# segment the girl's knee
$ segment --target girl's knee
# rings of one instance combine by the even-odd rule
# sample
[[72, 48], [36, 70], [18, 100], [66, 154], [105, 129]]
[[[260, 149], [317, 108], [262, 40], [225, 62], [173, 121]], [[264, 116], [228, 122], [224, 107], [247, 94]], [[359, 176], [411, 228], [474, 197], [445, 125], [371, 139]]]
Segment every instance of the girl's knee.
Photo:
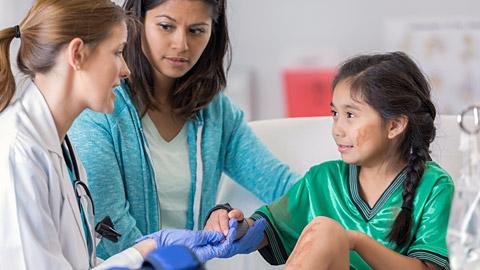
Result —
[[345, 231], [343, 227], [336, 221], [332, 219], [327, 217], [320, 216], [315, 218], [305, 227], [304, 231], [307, 232], [318, 233], [322, 233], [331, 234], [329, 233], [337, 234], [341, 234], [345, 233]]
[[306, 226], [302, 232], [301, 237], [303, 241], [321, 241], [325, 243], [333, 242], [338, 244], [349, 240], [348, 239], [345, 229], [336, 221], [327, 217], [316, 217]]
[[349, 246], [347, 232], [337, 221], [326, 217], [317, 217], [310, 222], [304, 229], [300, 237], [294, 250], [297, 255], [307, 251], [318, 256], [323, 256], [325, 257], [348, 254]]

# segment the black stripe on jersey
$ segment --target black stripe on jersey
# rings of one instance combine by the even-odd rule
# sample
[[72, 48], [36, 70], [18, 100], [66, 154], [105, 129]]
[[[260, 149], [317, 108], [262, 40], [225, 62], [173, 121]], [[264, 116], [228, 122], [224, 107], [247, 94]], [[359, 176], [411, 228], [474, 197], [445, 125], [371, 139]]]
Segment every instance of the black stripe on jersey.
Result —
[[271, 222], [267, 216], [261, 212], [256, 211], [251, 217], [253, 220], [257, 220], [261, 218], [265, 218], [267, 222], [266, 226], [265, 231], [268, 241], [268, 245], [265, 247], [259, 250], [260, 253], [265, 260], [272, 265], [278, 265], [285, 264], [288, 258], [287, 254], [283, 245]]
[[423, 261], [428, 261], [436, 264], [441, 267], [442, 267], [442, 269], [450, 270], [449, 261], [448, 257], [439, 254], [431, 251], [425, 250], [414, 250], [409, 252], [407, 256], [419, 259]]
[[368, 222], [369, 220], [365, 214], [356, 202], [353, 197], [353, 194], [351, 188], [351, 174], [353, 173], [351, 169], [349, 169], [348, 181], [347, 185], [349, 193], [350, 198], [352, 202], [355, 206], [364, 219], [364, 220]]

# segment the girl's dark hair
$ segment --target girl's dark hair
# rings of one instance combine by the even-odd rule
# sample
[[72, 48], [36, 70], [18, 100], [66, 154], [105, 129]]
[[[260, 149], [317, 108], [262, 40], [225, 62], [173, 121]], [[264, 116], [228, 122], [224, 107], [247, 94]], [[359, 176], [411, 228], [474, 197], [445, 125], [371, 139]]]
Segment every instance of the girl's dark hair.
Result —
[[82, 39], [84, 43], [93, 48], [110, 35], [113, 27], [123, 21], [128, 23], [128, 18], [122, 8], [118, 6], [109, 0], [99, 0], [95, 1], [87, 0], [36, 0], [33, 5], [18, 27], [10, 27], [0, 31], [0, 113], [7, 107], [16, 91], [15, 81], [10, 64], [10, 45], [14, 37], [19, 37], [21, 41], [17, 59], [18, 67], [22, 73], [33, 79], [37, 73], [46, 73], [51, 70], [61, 49], [73, 39], [77, 37]]
[[350, 84], [352, 97], [362, 99], [379, 113], [384, 123], [397, 117], [404, 116], [408, 117], [408, 123], [399, 145], [399, 152], [401, 156], [407, 163], [407, 178], [404, 183], [402, 208], [395, 221], [389, 234], [389, 240], [396, 243], [397, 247], [401, 247], [409, 242], [412, 223], [412, 218], [414, 195], [425, 169], [426, 161], [430, 160], [429, 145], [434, 140], [436, 129], [434, 123], [436, 111], [430, 97], [430, 87], [425, 77], [415, 63], [403, 51], [390, 53], [358, 56], [346, 61], [341, 67], [333, 83], [333, 87], [343, 80], [348, 79]]
[[[228, 53], [228, 58], [226, 64], [228, 69], [231, 59], [231, 49], [228, 32], [226, 13], [226, 0], [201, 0], [213, 9], [213, 27], [210, 39], [203, 53], [196, 64], [183, 76], [175, 81], [174, 88], [169, 97], [173, 112], [187, 119], [192, 117], [212, 100], [226, 85], [226, 73], [224, 67], [224, 58]], [[131, 67], [131, 74], [127, 80], [133, 99], [142, 116], [151, 108], [158, 109], [153, 95], [154, 85], [154, 74], [151, 66], [147, 58], [144, 54], [141, 46], [145, 16], [146, 12], [169, 0], [125, 0], [124, 9], [137, 19], [137, 24], [131, 24], [128, 39], [124, 52], [124, 56], [128, 66]]]

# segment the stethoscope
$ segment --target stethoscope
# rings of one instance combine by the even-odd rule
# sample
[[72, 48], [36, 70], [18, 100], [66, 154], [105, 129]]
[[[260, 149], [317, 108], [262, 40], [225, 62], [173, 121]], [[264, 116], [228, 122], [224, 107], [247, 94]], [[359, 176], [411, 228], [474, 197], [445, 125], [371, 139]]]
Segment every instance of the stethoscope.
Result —
[[73, 149], [73, 148], [68, 136], [65, 136], [65, 143], [67, 147], [68, 155], [70, 159], [72, 168], [69, 167], [70, 162], [66, 162], [71, 171], [73, 168], [73, 188], [80, 207], [85, 216], [85, 221], [89, 231], [86, 237], [90, 238], [91, 247], [89, 247], [90, 260], [89, 261], [91, 267], [95, 266], [96, 254], [96, 242], [98, 241], [103, 237], [113, 242], [117, 242], [121, 236], [121, 234], [115, 230], [113, 222], [109, 216], [104, 217], [102, 220], [95, 225], [94, 222], [94, 206], [91, 194], [86, 183], [81, 180], [77, 162]]
[[[74, 153], [73, 148], [68, 136], [65, 136], [65, 143], [67, 147], [68, 153], [71, 163], [71, 168], [69, 169], [73, 171], [73, 185], [74, 191], [80, 207], [85, 217], [85, 221], [89, 231], [87, 237], [89, 237], [91, 241], [90, 240], [91, 247], [89, 247], [90, 261], [90, 265], [92, 268], [95, 264], [96, 252], [96, 242], [94, 220], [94, 209], [93, 200], [90, 192], [85, 182], [81, 181], [78, 167], [76, 158]], [[69, 163], [70, 162], [66, 162], [68, 167]]]

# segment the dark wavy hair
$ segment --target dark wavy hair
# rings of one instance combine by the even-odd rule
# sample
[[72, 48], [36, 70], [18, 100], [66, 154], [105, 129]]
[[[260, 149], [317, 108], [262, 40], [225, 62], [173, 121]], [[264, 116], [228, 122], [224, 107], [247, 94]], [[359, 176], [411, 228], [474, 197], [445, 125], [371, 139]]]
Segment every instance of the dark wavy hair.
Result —
[[[201, 0], [213, 9], [213, 27], [210, 39], [203, 53], [196, 64], [183, 76], [176, 80], [173, 90], [170, 94], [169, 99], [174, 113], [186, 119], [193, 117], [199, 110], [208, 105], [215, 96], [226, 87], [226, 72], [224, 65], [229, 69], [231, 61], [231, 48], [229, 38], [226, 14], [226, 0]], [[142, 116], [151, 108], [158, 109], [153, 95], [154, 85], [154, 74], [151, 66], [141, 47], [144, 20], [146, 12], [167, 1], [168, 0], [126, 0], [123, 7], [132, 16], [136, 18], [137, 23], [130, 25], [128, 40], [124, 52], [125, 59], [132, 72], [127, 80], [134, 101]], [[223, 61], [227, 54], [227, 61]]]
[[399, 145], [398, 153], [407, 163], [407, 178], [404, 183], [402, 196], [403, 200], [402, 207], [395, 221], [389, 234], [389, 240], [396, 243], [397, 247], [402, 247], [409, 242], [411, 233], [413, 204], [415, 193], [425, 169], [426, 161], [431, 160], [429, 146], [435, 137], [436, 129], [434, 123], [436, 110], [431, 100], [429, 83], [416, 64], [404, 52], [394, 52], [390, 53], [358, 56], [346, 61], [341, 67], [333, 83], [333, 88], [341, 81], [346, 79], [350, 80], [351, 92], [353, 98], [359, 97], [376, 110], [384, 122], [405, 115], [408, 119], [408, 124]]

